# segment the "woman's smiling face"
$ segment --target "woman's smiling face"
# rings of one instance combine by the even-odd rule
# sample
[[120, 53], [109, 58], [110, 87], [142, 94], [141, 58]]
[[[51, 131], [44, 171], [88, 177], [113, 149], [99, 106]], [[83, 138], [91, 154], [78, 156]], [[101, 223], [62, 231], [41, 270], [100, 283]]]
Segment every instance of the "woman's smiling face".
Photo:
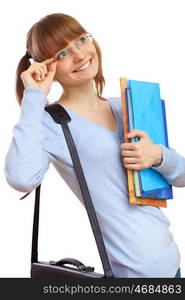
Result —
[[98, 57], [96, 49], [92, 41], [92, 37], [87, 34], [83, 34], [76, 40], [72, 41], [67, 45], [65, 49], [58, 51], [54, 57], [58, 61], [57, 66], [55, 78], [63, 87], [68, 86], [74, 86], [82, 84], [94, 78], [97, 74], [99, 65], [98, 61]]

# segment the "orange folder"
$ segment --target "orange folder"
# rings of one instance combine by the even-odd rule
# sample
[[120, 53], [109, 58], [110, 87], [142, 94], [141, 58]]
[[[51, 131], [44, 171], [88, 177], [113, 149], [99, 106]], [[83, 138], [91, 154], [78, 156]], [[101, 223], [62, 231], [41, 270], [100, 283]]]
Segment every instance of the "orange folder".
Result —
[[[167, 203], [166, 199], [143, 198], [137, 197], [136, 198], [135, 191], [133, 176], [133, 170], [129, 169], [126, 169], [127, 173], [128, 190], [129, 196], [129, 202], [130, 204], [147, 205], [161, 207], [167, 207]], [[128, 128], [128, 118], [127, 111], [126, 98], [125, 89], [127, 86], [127, 80], [125, 77], [121, 77], [120, 80], [121, 91], [122, 107], [123, 123], [124, 131], [124, 135], [125, 143], [129, 143], [130, 142], [128, 136], [127, 138]]]

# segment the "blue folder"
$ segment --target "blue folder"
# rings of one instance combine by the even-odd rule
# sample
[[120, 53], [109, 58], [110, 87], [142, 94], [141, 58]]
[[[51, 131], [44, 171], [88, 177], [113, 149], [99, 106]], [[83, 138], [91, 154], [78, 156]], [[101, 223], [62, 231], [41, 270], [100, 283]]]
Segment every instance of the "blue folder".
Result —
[[[160, 97], [160, 88], [158, 83], [146, 82], [142, 81], [128, 80], [126, 92], [127, 108], [128, 111], [130, 106], [132, 112], [129, 111], [128, 116], [132, 113], [132, 127], [139, 130], [145, 131], [153, 142], [155, 144], [160, 144], [169, 147], [168, 142], [168, 138], [165, 107], [165, 102]], [[140, 197], [143, 198], [173, 199], [172, 187], [159, 172], [151, 168], [138, 171], [139, 175], [139, 180], [141, 193]], [[138, 141], [138, 137], [134, 140]], [[129, 118], [129, 122], [131, 121]]]

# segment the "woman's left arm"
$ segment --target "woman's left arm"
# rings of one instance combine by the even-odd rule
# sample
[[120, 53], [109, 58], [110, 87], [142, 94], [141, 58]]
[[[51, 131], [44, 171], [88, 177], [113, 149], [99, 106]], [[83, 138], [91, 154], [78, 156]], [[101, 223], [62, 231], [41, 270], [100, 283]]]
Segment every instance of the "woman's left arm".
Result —
[[157, 145], [153, 143], [147, 134], [143, 131], [135, 129], [128, 133], [128, 138], [140, 137], [138, 142], [124, 143], [121, 144], [121, 154], [123, 157], [123, 162], [125, 167], [134, 170], [140, 170], [152, 167], [152, 168], [160, 173], [167, 181], [170, 184], [177, 187], [185, 187], [185, 158], [172, 149], [167, 148], [162, 145]]

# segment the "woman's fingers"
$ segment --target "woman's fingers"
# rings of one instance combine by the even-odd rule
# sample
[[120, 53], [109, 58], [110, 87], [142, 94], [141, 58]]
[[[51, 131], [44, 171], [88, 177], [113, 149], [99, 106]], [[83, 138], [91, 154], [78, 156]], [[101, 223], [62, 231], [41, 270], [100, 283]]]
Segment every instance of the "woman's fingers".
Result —
[[124, 159], [123, 157], [123, 162], [127, 164], [130, 164], [139, 163], [139, 160], [135, 158], [131, 157], [125, 157]]
[[35, 67], [37, 68], [30, 69], [30, 74], [37, 80], [43, 80], [43, 79], [45, 75], [45, 71], [39, 66]]
[[53, 56], [52, 58], [47, 59], [41, 63], [46, 65], [52, 63], [54, 60]]
[[54, 62], [54, 58], [50, 58], [46, 60], [41, 63], [40, 64], [41, 68], [42, 67], [44, 71], [44, 79], [47, 75], [49, 70], [48, 69], [52, 64]]
[[40, 64], [40, 68], [42, 73], [42, 77], [41, 75], [42, 79], [46, 78], [44, 77], [47, 76], [48, 70], [47, 71], [47, 66], [43, 64]]
[[57, 61], [54, 61], [54, 62], [50, 64], [48, 68], [48, 72], [47, 79], [50, 79], [48, 80], [53, 81], [56, 71], [57, 63]]
[[137, 150], [139, 148], [138, 143], [139, 142], [134, 142], [130, 143], [122, 143], [120, 147], [122, 150]]
[[50, 59], [49, 59], [39, 64], [38, 67], [41, 73], [40, 76], [41, 74], [41, 80], [43, 80], [47, 78], [47, 79], [52, 80], [53, 80], [56, 70], [57, 61], [53, 61], [55, 60], [52, 58]]
[[138, 171], [144, 169], [144, 167], [143, 167], [139, 164], [124, 164], [125, 168]]
[[135, 156], [138, 154], [133, 151], [135, 150], [126, 151], [128, 150], [122, 150], [121, 152], [122, 156], [127, 157], [131, 157], [135, 155]]
[[50, 58], [40, 63], [38, 62], [33, 62], [27, 70], [21, 73], [21, 78], [25, 87], [34, 87], [39, 88], [47, 95], [49, 91], [53, 81], [54, 75], [55, 77], [57, 61], [53, 58]]

